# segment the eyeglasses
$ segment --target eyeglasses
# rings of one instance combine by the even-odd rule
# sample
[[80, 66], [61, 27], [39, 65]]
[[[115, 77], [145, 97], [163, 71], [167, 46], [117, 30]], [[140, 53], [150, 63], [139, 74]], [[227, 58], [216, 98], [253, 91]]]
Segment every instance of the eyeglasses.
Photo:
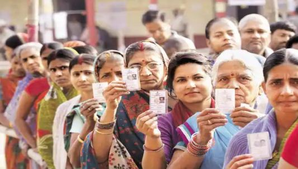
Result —
[[162, 63], [161, 63], [152, 62], [148, 63], [144, 66], [140, 64], [134, 64], [128, 67], [131, 68], [136, 68], [140, 71], [142, 68], [146, 67], [148, 69], [152, 71], [157, 70], [162, 66]]

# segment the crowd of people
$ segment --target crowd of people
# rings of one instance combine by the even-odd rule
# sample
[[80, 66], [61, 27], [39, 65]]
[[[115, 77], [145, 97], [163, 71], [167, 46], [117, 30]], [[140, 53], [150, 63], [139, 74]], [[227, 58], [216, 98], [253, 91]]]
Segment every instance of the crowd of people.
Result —
[[[130, 44], [123, 53], [116, 50], [108, 50], [98, 54], [93, 47], [79, 41], [70, 41], [63, 44], [56, 42], [41, 44], [37, 42], [29, 42], [26, 34], [18, 33], [8, 38], [5, 43], [5, 53], [12, 66], [6, 77], [0, 78], [0, 121], [1, 125], [14, 129], [19, 138], [7, 136], [5, 150], [7, 169], [36, 169], [43, 168], [27, 156], [28, 149], [32, 149], [41, 155], [48, 169], [72, 169], [76, 168], [91, 169], [95, 168], [152, 169], [178, 168], [227, 169], [298, 169], [298, 73], [298, 38], [295, 27], [291, 22], [281, 21], [270, 24], [264, 16], [257, 14], [249, 14], [238, 22], [232, 18], [215, 18], [209, 21], [205, 28], [206, 42], [210, 52], [207, 56], [197, 52], [194, 43], [171, 29], [163, 12], [150, 10], [143, 14], [142, 22], [150, 34], [151, 38]], [[158, 114], [151, 109], [150, 91], [167, 90], [166, 114]], [[254, 146], [267, 146], [269, 153], [268, 158], [259, 159], [252, 153], [249, 136], [257, 133], [268, 133], [268, 140], [262, 140]], [[123, 78], [123, 69], [137, 69], [141, 90], [131, 91]], [[234, 101], [233, 109], [225, 112], [218, 108], [219, 101], [215, 91], [229, 89], [233, 94], [227, 101]], [[108, 83], [103, 92], [104, 103], [94, 98], [93, 83]]]

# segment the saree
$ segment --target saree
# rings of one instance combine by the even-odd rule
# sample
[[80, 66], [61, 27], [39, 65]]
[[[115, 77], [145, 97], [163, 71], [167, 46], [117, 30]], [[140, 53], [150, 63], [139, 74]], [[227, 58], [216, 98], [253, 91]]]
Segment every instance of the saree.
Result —
[[[214, 144], [206, 154], [200, 168], [203, 169], [210, 169], [208, 168], [217, 169], [222, 169], [223, 167], [224, 160], [225, 154], [227, 150], [228, 145], [232, 137], [240, 130], [238, 126], [234, 125], [231, 118], [230, 118], [229, 114], [227, 114], [227, 118], [228, 122], [225, 126], [218, 127], [215, 129], [213, 138], [215, 142]], [[183, 124], [178, 127], [177, 131], [179, 135], [182, 139], [184, 141], [178, 143], [175, 147], [175, 149], [178, 149], [185, 150], [187, 145], [191, 139], [192, 134], [196, 133], [194, 132], [199, 132], [199, 129], [197, 125], [197, 117], [199, 114], [198, 112], [191, 117]]]
[[[21, 149], [19, 146], [19, 139], [7, 136], [6, 137], [5, 151], [6, 163], [6, 168], [9, 169], [30, 169], [29, 160], [22, 154]], [[0, 78], [0, 88], [1, 88], [0, 92], [1, 97], [0, 99], [4, 101], [3, 102], [4, 108], [8, 105], [13, 96], [17, 86], [18, 81], [22, 79], [14, 77], [13, 76], [9, 74], [6, 78]]]
[[[264, 168], [277, 169], [278, 167], [279, 156], [282, 151], [283, 143], [287, 138], [287, 137], [290, 133], [290, 129], [289, 129], [284, 138], [281, 144], [280, 149], [280, 150], [277, 155], [278, 155], [276, 160], [275, 152], [273, 152], [275, 148], [277, 140], [277, 126], [276, 117], [274, 109], [272, 109], [269, 113], [269, 114], [265, 116], [255, 120], [250, 123], [234, 136], [229, 145], [227, 151], [225, 158], [224, 166], [228, 165], [228, 164], [235, 156], [249, 153], [249, 149], [248, 145], [247, 134], [254, 133], [264, 132], [268, 132], [269, 133], [269, 137], [273, 158], [271, 159], [256, 161], [253, 164], [253, 165], [255, 169]], [[296, 122], [290, 127], [293, 128], [296, 126], [298, 121], [296, 119]]]
[[54, 83], [53, 83], [47, 94], [44, 98], [40, 103], [38, 111], [37, 130], [37, 141], [38, 151], [46, 163], [48, 167], [50, 169], [54, 168], [53, 159], [53, 145], [52, 128], [55, 115], [57, 107], [64, 102], [78, 95], [77, 91], [72, 87], [65, 95], [62, 90], [59, 86]]
[[33, 76], [31, 74], [27, 73], [25, 77], [21, 80], [19, 82], [15, 92], [13, 96], [4, 113], [6, 117], [10, 122], [14, 123], [17, 109], [18, 105], [18, 102], [21, 94], [25, 88], [33, 78]]
[[71, 111], [72, 111], [73, 107], [80, 102], [81, 96], [79, 95], [61, 104], [57, 109], [55, 115], [53, 126], [53, 159], [54, 165], [56, 169], [64, 169], [66, 168], [67, 160], [67, 153], [65, 150], [64, 136], [65, 124], [66, 115]]
[[[135, 92], [130, 92], [130, 94], [123, 96], [121, 101], [117, 109], [116, 116], [117, 121], [116, 122], [114, 130], [114, 135], [115, 139], [111, 148], [109, 158], [109, 164], [110, 168], [119, 167], [123, 165], [125, 166], [129, 166], [132, 162], [130, 159], [130, 156], [133, 160], [133, 161], [138, 168], [142, 168], [141, 164], [144, 150], [143, 149], [144, 139], [144, 135], [136, 129], [135, 125], [137, 116], [145, 111], [149, 110], [149, 96], [145, 92], [141, 91]], [[94, 167], [99, 168], [91, 143], [92, 143], [91, 137], [92, 133], [86, 138], [82, 149], [81, 160], [81, 164], [82, 168], [87, 169]], [[117, 147], [121, 149], [113, 148], [114, 144]], [[127, 160], [123, 160], [123, 157], [128, 158]], [[129, 167], [123, 167], [128, 169]], [[123, 146], [122, 148], [121, 143]]]
[[[70, 149], [70, 144], [71, 134], [72, 134], [71, 130], [75, 125], [77, 130], [81, 130], [83, 127], [84, 122], [85, 124], [86, 118], [81, 114], [80, 109], [81, 102], [73, 107], [72, 111], [67, 114], [65, 122], [65, 132], [64, 137], [65, 149], [68, 153], [69, 147]], [[100, 118], [105, 109], [105, 104], [102, 104], [103, 108], [103, 110], [101, 111], [97, 111], [97, 117], [99, 117]], [[75, 117], [78, 117], [79, 121], [79, 123], [75, 124]], [[83, 125], [80, 125], [81, 124]]]

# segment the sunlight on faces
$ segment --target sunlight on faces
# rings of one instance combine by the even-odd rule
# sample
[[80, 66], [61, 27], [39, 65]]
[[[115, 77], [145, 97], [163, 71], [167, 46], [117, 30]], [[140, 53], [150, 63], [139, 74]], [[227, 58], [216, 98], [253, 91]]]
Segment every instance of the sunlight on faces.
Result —
[[261, 85], [257, 83], [257, 82], [254, 77], [251, 70], [247, 69], [240, 61], [234, 60], [232, 61], [228, 61], [221, 64], [218, 69], [215, 86], [216, 89], [222, 88], [235, 89], [235, 99], [236, 107], [240, 107], [241, 103], [245, 103], [251, 105], [254, 103], [257, 97], [261, 91]]
[[[141, 67], [139, 71], [141, 86], [142, 89], [146, 91], [154, 90], [158, 90], [163, 88], [163, 83], [166, 75], [166, 71], [167, 71], [163, 63], [162, 57], [158, 52], [150, 51], [138, 51], [133, 55], [129, 61], [128, 66], [128, 68]], [[153, 69], [148, 67], [148, 63], [149, 64], [153, 65]]]
[[99, 82], [107, 82], [109, 83], [113, 81], [121, 81], [122, 79], [122, 70], [124, 67], [124, 62], [119, 60], [107, 60], [104, 64], [102, 68], [100, 69], [99, 74], [99, 78], [98, 76]]
[[269, 100], [269, 101], [276, 111], [281, 112], [291, 113], [293, 112], [297, 113], [298, 109], [298, 66], [290, 63], [283, 63], [283, 64], [276, 66], [269, 71], [267, 80], [263, 85], [264, 90]]
[[70, 81], [69, 64], [71, 62], [60, 59], [56, 59], [52, 61], [51, 61], [48, 68], [49, 69], [50, 75], [51, 80], [59, 86], [62, 87], [67, 87], [72, 86], [72, 85]]
[[71, 76], [70, 77], [71, 82], [75, 89], [82, 93], [83, 92], [92, 92], [92, 83], [96, 82], [93, 71], [93, 65], [89, 65], [89, 64], [84, 63], [82, 64], [78, 64], [74, 66], [73, 67], [70, 72]]
[[155, 40], [158, 44], [163, 44], [171, 35], [170, 25], [166, 23], [159, 20], [155, 20], [155, 21], [148, 23], [145, 24], [146, 29], [147, 29], [150, 34]]
[[207, 74], [203, 66], [195, 63], [187, 63], [176, 68], [175, 73], [175, 75], [173, 81], [173, 87], [175, 94], [179, 100], [183, 102], [184, 103], [199, 103], [211, 97], [212, 89], [212, 85], [210, 75]]
[[11, 66], [11, 70], [13, 75], [17, 77], [22, 77], [26, 75], [26, 73], [23, 67], [18, 58], [19, 57], [14, 57], [10, 60]]
[[43, 68], [41, 57], [39, 55], [39, 51], [33, 48], [26, 48], [28, 49], [23, 49], [20, 53], [20, 58], [23, 68], [28, 72], [32, 74], [37, 73], [38, 73], [42, 74], [44, 70], [44, 66]]
[[270, 31], [268, 28], [268, 23], [266, 23], [262, 21], [253, 21], [251, 20], [246, 23], [242, 29], [240, 29], [242, 44], [242, 49], [246, 50], [252, 53], [259, 54], [263, 55], [262, 54], [261, 52], [265, 50], [266, 46], [267, 48], [270, 42]]
[[214, 52], [219, 54], [220, 53], [227, 49], [240, 49], [241, 45], [241, 40], [240, 35], [236, 26], [235, 25], [235, 24], [228, 20], [222, 20], [213, 24], [210, 28], [210, 36], [209, 41], [207, 38], [207, 44], [210, 49]]
[[295, 33], [294, 32], [282, 29], [277, 29], [271, 36], [271, 41], [270, 46], [274, 51], [279, 49], [287, 47], [286, 46], [286, 44], [289, 39], [295, 35]]

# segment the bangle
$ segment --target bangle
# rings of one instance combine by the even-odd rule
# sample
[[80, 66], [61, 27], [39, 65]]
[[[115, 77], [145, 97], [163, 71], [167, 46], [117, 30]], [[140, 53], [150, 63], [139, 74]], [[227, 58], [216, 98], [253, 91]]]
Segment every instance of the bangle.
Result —
[[143, 147], [144, 151], [151, 152], [157, 152], [161, 151], [164, 147], [164, 144], [162, 144], [162, 146], [160, 148], [153, 150], [146, 147], [144, 143]]
[[12, 128], [13, 128], [13, 126], [12, 122], [9, 122], [9, 127]]
[[80, 138], [80, 136], [79, 134], [77, 138], [78, 142], [79, 142], [83, 144], [84, 142], [84, 140]]
[[188, 143], [187, 148], [187, 153], [188, 151], [191, 155], [198, 156], [202, 156], [206, 154], [210, 149], [212, 147], [213, 143], [214, 140], [212, 139], [205, 145], [200, 145], [200, 144], [196, 142], [195, 138], [197, 135], [197, 133], [194, 133], [191, 137], [191, 141]]
[[113, 133], [114, 132], [106, 133], [102, 132], [97, 129], [96, 128], [95, 132], [102, 135], [112, 135]]
[[106, 123], [104, 123], [97, 121], [96, 126], [97, 129], [101, 129], [106, 130], [114, 128], [114, 127], [116, 120], [115, 121]]

